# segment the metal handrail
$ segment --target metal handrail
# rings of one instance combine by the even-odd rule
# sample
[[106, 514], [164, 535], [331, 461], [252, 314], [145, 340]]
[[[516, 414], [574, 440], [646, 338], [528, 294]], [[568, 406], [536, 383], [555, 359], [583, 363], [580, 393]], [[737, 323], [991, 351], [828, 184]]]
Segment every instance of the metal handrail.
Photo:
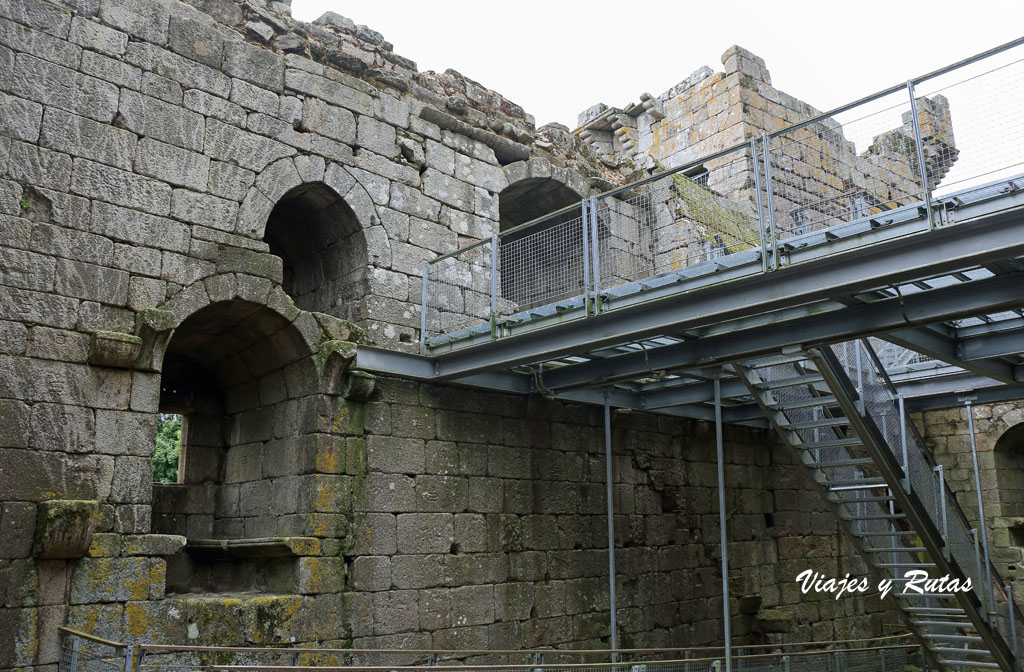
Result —
[[93, 635], [65, 626], [58, 626], [58, 632], [65, 636], [69, 635], [120, 650], [126, 649], [129, 646], [125, 643], [109, 640]]

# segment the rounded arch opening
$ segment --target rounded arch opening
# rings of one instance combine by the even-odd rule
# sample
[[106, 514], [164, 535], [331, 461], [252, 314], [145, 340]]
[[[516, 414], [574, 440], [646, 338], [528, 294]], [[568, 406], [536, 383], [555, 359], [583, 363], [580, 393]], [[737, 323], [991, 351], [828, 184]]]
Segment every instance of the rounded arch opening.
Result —
[[993, 511], [997, 528], [1005, 525], [1009, 545], [1005, 549], [997, 541], [993, 556], [1001, 571], [1005, 571], [1007, 576], [1015, 578], [1024, 575], [1024, 423], [1019, 423], [1009, 427], [1000, 435], [993, 446], [992, 456], [996, 479], [996, 494], [998, 504]]
[[[572, 210], [528, 229], [501, 236], [499, 271], [503, 313], [541, 305], [580, 295], [583, 291], [583, 234], [579, 210]], [[557, 180], [546, 178], [529, 178], [512, 184], [499, 193], [499, 229], [503, 232], [566, 207], [580, 204], [582, 196]]]
[[353, 321], [358, 319], [358, 304], [366, 294], [368, 258], [360, 224], [354, 212], [334, 190], [322, 183], [307, 183], [294, 188], [285, 194], [273, 209], [268, 219], [264, 237], [272, 253], [282, 258], [284, 264], [283, 287], [300, 309], [325, 313]]
[[298, 329], [281, 315], [265, 306], [238, 299], [208, 305], [184, 320], [171, 336], [163, 359], [159, 412], [181, 415], [182, 422], [177, 484], [154, 484], [154, 532], [185, 535], [190, 540], [263, 538], [285, 534], [280, 521], [297, 512], [293, 504], [276, 502], [272, 496], [278, 480], [301, 473], [301, 466], [294, 456], [300, 451], [303, 429], [297, 422], [305, 406], [316, 401], [317, 379], [309, 348]]

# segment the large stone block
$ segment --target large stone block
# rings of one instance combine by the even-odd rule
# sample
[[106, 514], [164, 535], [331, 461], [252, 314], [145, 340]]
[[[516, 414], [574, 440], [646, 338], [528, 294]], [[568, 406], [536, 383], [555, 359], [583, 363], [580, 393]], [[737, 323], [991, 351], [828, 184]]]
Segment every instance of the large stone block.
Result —
[[103, 25], [102, 23], [79, 16], [75, 16], [72, 20], [68, 39], [72, 42], [83, 47], [108, 54], [112, 56], [124, 55], [129, 38], [126, 33]]
[[234, 163], [241, 167], [258, 173], [275, 160], [294, 155], [296, 150], [284, 144], [234, 127], [212, 119], [207, 122], [206, 153], [216, 160]]
[[110, 122], [117, 111], [118, 89], [112, 84], [25, 54], [20, 54], [17, 59], [11, 93], [16, 95], [64, 110], [83, 114], [103, 123]]
[[175, 53], [213, 68], [220, 68], [223, 60], [224, 44], [224, 36], [211, 26], [188, 18], [172, 15], [169, 20], [168, 31], [168, 47]]
[[26, 433], [32, 446], [37, 449], [76, 453], [87, 453], [95, 450], [95, 436], [96, 432], [94, 410], [86, 407], [70, 405], [41, 403], [32, 406], [31, 414], [32, 430], [31, 434]]
[[354, 559], [351, 566], [350, 582], [353, 589], [364, 591], [378, 591], [391, 589], [392, 579], [392, 561], [390, 557], [384, 556], [362, 556]]
[[43, 107], [39, 103], [9, 95], [0, 91], [0, 133], [11, 138], [24, 140], [35, 143], [39, 137], [43, 113]]
[[166, 215], [170, 210], [171, 188], [164, 183], [84, 159], [75, 159], [71, 187], [74, 193], [90, 198], [102, 200], [118, 205], [137, 209], [157, 215]]
[[187, 187], [196, 191], [205, 191], [209, 181], [211, 160], [206, 156], [149, 138], [144, 138], [139, 142], [135, 165], [137, 172], [175, 185]]
[[129, 275], [125, 272], [96, 265], [69, 260], [59, 259], [55, 271], [55, 291], [62, 295], [98, 301], [105, 304], [122, 305], [127, 304]]
[[[112, 239], [137, 245], [184, 253], [189, 250], [190, 236], [189, 226], [172, 220], [143, 213], [136, 210], [128, 209], [106, 203], [98, 202], [93, 204], [92, 223], [93, 231]], [[171, 188], [167, 187], [168, 213]]]
[[397, 516], [397, 524], [398, 552], [403, 553], [417, 553], [421, 554], [438, 553], [446, 553], [450, 551], [454, 541], [453, 516], [447, 513], [406, 513]]
[[126, 128], [134, 133], [198, 152], [202, 152], [204, 147], [205, 121], [201, 115], [161, 100], [132, 91], [124, 90], [121, 95], [118, 110]]
[[292, 68], [285, 71], [284, 82], [285, 88], [314, 96], [357, 113], [365, 115], [372, 115], [374, 111], [374, 101], [367, 93], [343, 84], [309, 72]]
[[271, 91], [281, 91], [284, 84], [284, 76], [285, 70], [284, 59], [275, 52], [242, 42], [226, 44], [223, 67], [224, 72], [231, 76], [244, 80]]
[[174, 218], [194, 224], [200, 224], [224, 231], [233, 231], [239, 205], [236, 202], [184, 189], [177, 189], [173, 191], [171, 214]]
[[371, 470], [386, 473], [409, 474], [422, 474], [424, 467], [424, 445], [422, 440], [380, 436], [368, 436], [367, 441], [367, 451], [368, 465]]
[[102, 21], [107, 24], [148, 42], [161, 45], [167, 42], [170, 13], [170, 4], [161, 0], [154, 2], [144, 2], [140, 0], [100, 0], [99, 14]]
[[[10, 150], [8, 173], [13, 179], [27, 185], [31, 185], [35, 188], [45, 188], [66, 191], [70, 183], [72, 164], [71, 157], [66, 154], [51, 151], [20, 142], [12, 142]], [[31, 211], [27, 216], [31, 217]]]
[[419, 611], [418, 596], [416, 591], [394, 590], [376, 593], [373, 597], [373, 614], [374, 634], [381, 635], [416, 631], [419, 626]]

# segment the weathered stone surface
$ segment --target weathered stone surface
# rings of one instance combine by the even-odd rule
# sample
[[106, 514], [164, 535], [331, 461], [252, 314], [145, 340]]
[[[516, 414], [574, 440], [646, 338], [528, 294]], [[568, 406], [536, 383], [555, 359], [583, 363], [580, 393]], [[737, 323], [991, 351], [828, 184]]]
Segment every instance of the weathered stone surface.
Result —
[[75, 159], [72, 176], [71, 189], [74, 193], [91, 198], [103, 200], [113, 204], [141, 210], [157, 215], [167, 215], [170, 209], [171, 188], [164, 183], [84, 159]]
[[99, 16], [102, 21], [129, 34], [137, 36], [149, 42], [161, 45], [167, 43], [168, 28], [170, 17], [169, 4], [161, 0], [151, 3], [145, 3], [138, 0], [100, 0]]
[[118, 89], [112, 84], [21, 53], [17, 59], [11, 93], [21, 97], [71, 112], [76, 112], [102, 122], [110, 122], [117, 111]]
[[284, 84], [284, 77], [285, 69], [284, 60], [274, 52], [244, 43], [239, 42], [226, 45], [223, 67], [225, 73], [272, 91], [281, 91]]
[[290, 68], [285, 71], [284, 82], [285, 88], [313, 96], [363, 115], [373, 115], [373, 99], [364, 92], [306, 71]]
[[122, 241], [133, 244], [180, 252], [188, 252], [190, 235], [188, 226], [178, 222], [105, 203], [98, 202], [93, 204], [93, 215], [92, 230], [114, 240]]
[[37, 508], [33, 555], [42, 558], [79, 558], [84, 557], [91, 544], [95, 529], [98, 506], [96, 501], [48, 500], [40, 503]]
[[140, 135], [145, 136], [197, 152], [202, 152], [204, 147], [205, 122], [202, 116], [155, 98], [130, 91], [124, 91], [121, 97], [118, 110], [126, 128]]
[[242, 168], [257, 172], [261, 171], [273, 161], [295, 154], [295, 150], [281, 143], [233, 127], [210, 119], [207, 124], [206, 153], [214, 159], [234, 163]]
[[112, 56], [124, 55], [128, 41], [128, 34], [124, 32], [110, 28], [96, 21], [89, 20], [80, 16], [76, 16], [72, 19], [69, 37], [70, 41], [83, 47], [108, 54]]
[[136, 170], [141, 174], [158, 179], [173, 185], [184, 186], [197, 191], [205, 190], [209, 179], [210, 159], [200, 154], [148, 138], [143, 138], [138, 144], [136, 163]]
[[49, 108], [44, 116], [41, 134], [41, 144], [64, 153], [89, 159], [127, 170], [132, 168], [136, 145], [136, 136], [132, 133], [76, 115], [66, 113], [56, 108]]
[[96, 365], [120, 368], [130, 368], [134, 366], [142, 347], [142, 339], [132, 335], [116, 332], [96, 331], [92, 335], [89, 351], [89, 362]]
[[43, 109], [39, 103], [8, 95], [0, 91], [0, 133], [9, 137], [34, 142], [38, 140], [41, 126]]

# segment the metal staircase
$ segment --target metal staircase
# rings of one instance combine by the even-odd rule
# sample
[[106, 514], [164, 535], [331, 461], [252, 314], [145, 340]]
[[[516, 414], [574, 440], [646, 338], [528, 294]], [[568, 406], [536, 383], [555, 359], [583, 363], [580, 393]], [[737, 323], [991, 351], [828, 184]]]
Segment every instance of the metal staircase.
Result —
[[[874, 581], [892, 580], [892, 593], [907, 624], [921, 641], [933, 666], [956, 672], [994, 669], [1019, 672], [1018, 645], [1023, 641], [1021, 615], [1012, 602], [1012, 594], [991, 566], [985, 567], [974, 532], [945, 482], [941, 465], [936, 464], [904, 412], [903, 405], [867, 341], [855, 341], [733, 365], [734, 369], [785, 441], [798, 453], [868, 567]], [[947, 576], [963, 585], [970, 579], [970, 590], [951, 592], [948, 586], [911, 584], [905, 573], [924, 570], [932, 580]]]

